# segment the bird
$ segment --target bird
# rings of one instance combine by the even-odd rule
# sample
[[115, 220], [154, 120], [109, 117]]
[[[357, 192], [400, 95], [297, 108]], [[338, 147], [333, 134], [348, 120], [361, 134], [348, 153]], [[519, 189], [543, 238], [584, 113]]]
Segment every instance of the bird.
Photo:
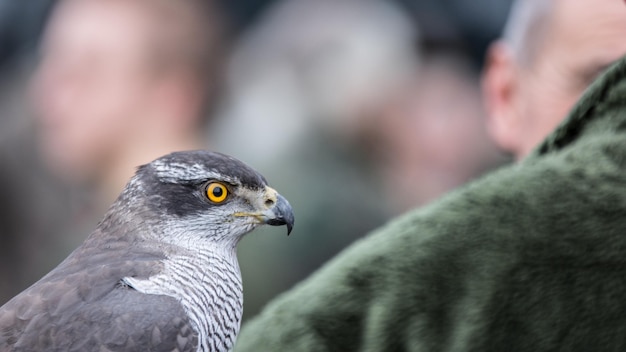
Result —
[[286, 226], [288, 236], [294, 226], [294, 214], [289, 202], [269, 185], [261, 174], [235, 158], [215, 152], [197, 150], [171, 153], [139, 167], [124, 189], [86, 240], [55, 268], [41, 279], [0, 307], [0, 351], [156, 351], [192, 351], [196, 352], [228, 351], [233, 347], [240, 325], [243, 309], [242, 281], [236, 254], [236, 247], [241, 237], [261, 225]]

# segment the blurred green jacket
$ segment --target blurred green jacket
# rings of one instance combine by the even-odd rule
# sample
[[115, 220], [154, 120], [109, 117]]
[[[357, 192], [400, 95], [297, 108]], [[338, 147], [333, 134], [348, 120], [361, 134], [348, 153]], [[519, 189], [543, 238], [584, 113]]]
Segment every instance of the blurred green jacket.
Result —
[[238, 339], [237, 351], [626, 351], [626, 58], [616, 64], [591, 86], [561, 126], [524, 161], [493, 173], [448, 195], [435, 203], [401, 217], [353, 245], [308, 279], [270, 303], [260, 315], [245, 325]]

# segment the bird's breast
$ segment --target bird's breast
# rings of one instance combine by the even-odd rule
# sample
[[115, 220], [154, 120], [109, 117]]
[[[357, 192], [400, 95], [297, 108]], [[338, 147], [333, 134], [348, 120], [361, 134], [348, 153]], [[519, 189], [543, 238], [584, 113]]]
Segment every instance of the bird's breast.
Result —
[[243, 294], [241, 277], [237, 261], [226, 256], [222, 256], [212, 253], [206, 253], [202, 255], [186, 256], [179, 256], [167, 259], [164, 263], [164, 268], [162, 272], [145, 280], [139, 280], [132, 278], [124, 278], [125, 283], [139, 291], [148, 294], [158, 294], [170, 296], [176, 298], [182, 305], [198, 335], [199, 344], [198, 351], [229, 351], [232, 347], [239, 329], [243, 310]]

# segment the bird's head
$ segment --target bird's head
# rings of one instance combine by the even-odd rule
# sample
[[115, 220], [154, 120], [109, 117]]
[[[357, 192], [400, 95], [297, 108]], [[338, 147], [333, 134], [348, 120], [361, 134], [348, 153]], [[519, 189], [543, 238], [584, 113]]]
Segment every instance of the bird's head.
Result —
[[222, 154], [205, 151], [188, 151], [169, 154], [140, 167], [117, 202], [131, 202], [138, 205], [145, 222], [159, 225], [166, 240], [176, 243], [195, 242], [199, 239], [226, 244], [235, 243], [245, 234], [262, 224], [277, 226], [286, 224], [289, 235], [294, 224], [293, 210], [287, 200], [268, 185], [264, 177], [252, 168], [237, 159]]

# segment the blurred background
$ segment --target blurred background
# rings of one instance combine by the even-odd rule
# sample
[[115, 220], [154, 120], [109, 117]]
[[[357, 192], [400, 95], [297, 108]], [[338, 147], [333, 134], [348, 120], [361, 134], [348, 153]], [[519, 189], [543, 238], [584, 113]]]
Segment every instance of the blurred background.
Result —
[[486, 135], [479, 77], [487, 45], [500, 34], [511, 3], [507, 0], [186, 0], [182, 1], [148, 0], [0, 0], [0, 271], [0, 305], [54, 267], [90, 233], [137, 166], [174, 150], [206, 148], [228, 153], [254, 166], [292, 203], [297, 219], [293, 235], [286, 239], [283, 229], [260, 229], [247, 237], [238, 245], [245, 292], [244, 319], [257, 313], [268, 300], [296, 284], [348, 245], [396, 215], [431, 202], [448, 191], [508, 161]]

